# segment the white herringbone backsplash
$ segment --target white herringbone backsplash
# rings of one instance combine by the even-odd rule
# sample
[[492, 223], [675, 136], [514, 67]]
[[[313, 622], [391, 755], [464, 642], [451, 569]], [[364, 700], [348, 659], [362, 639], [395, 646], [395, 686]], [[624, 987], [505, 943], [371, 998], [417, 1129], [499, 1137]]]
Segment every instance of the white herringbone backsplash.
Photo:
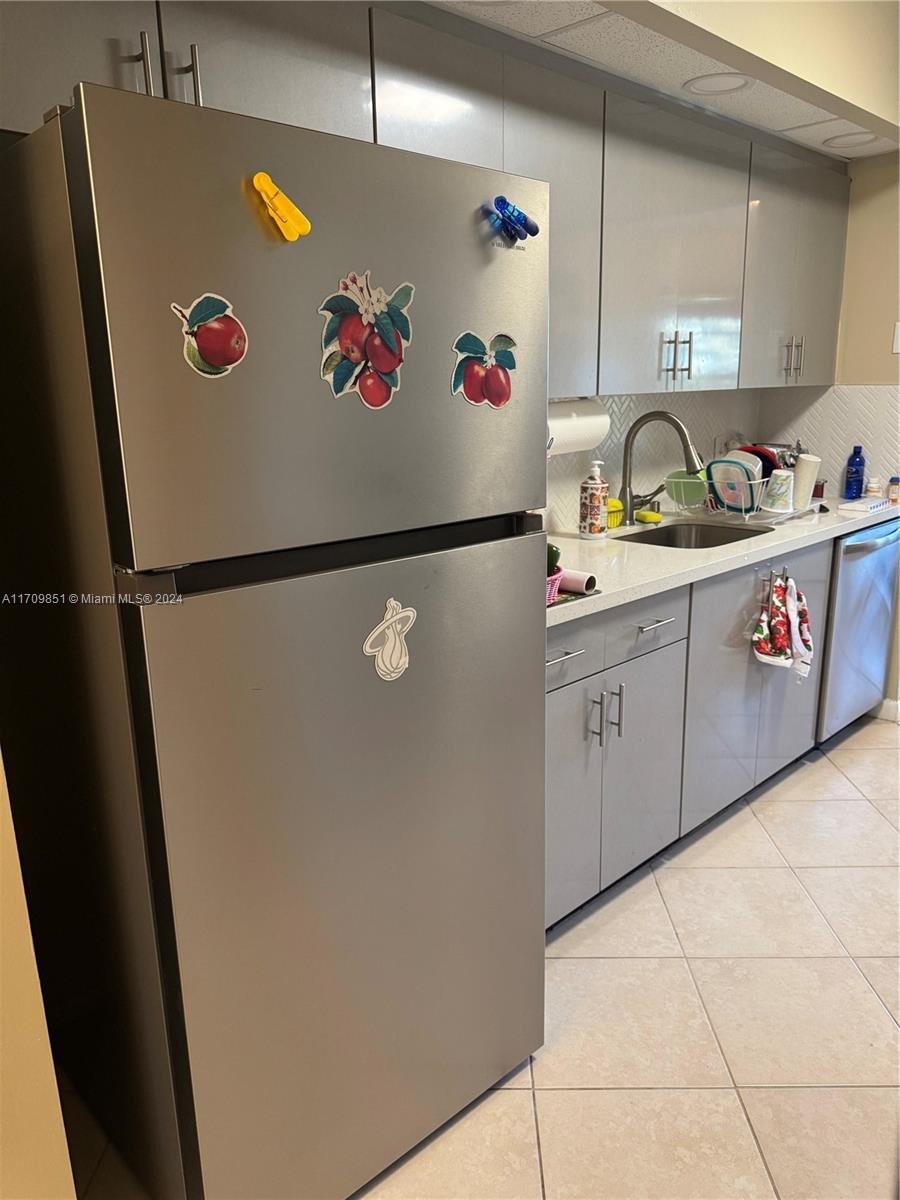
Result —
[[[715, 392], [601, 397], [611, 419], [610, 433], [602, 445], [594, 450], [552, 458], [548, 465], [548, 504], [545, 525], [552, 532], [576, 533], [580, 481], [587, 475], [591, 458], [602, 458], [612, 497], [620, 490], [624, 438], [631, 423], [639, 415], [655, 409], [670, 411], [684, 421], [703, 460], [713, 457], [718, 437], [740, 434], [750, 440], [793, 442], [799, 437], [805, 448], [823, 458], [821, 473], [828, 481], [826, 497], [834, 504], [842, 490], [844, 466], [855, 442], [863, 444], [868, 476], [879, 476], [884, 484], [891, 475], [900, 473], [900, 388], [893, 385], [838, 385], [828, 388], [788, 388]], [[634, 489], [647, 493], [657, 486], [668, 472], [684, 466], [676, 433], [662, 423], [645, 427], [636, 440], [634, 458]]]
[[[641, 414], [658, 409], [671, 412], [684, 421], [702, 458], [706, 461], [714, 455], [716, 436], [740, 434], [753, 439], [757, 422], [758, 394], [755, 390], [740, 391], [609, 396], [600, 398], [610, 415], [610, 432], [601, 446], [592, 451], [557, 456], [548, 462], [548, 503], [545, 527], [554, 532], [577, 533], [579, 485], [588, 472], [592, 458], [604, 459], [603, 473], [610, 483], [610, 496], [616, 496], [620, 489], [624, 440], [629, 426]], [[635, 489], [644, 493], [653, 490], [668, 473], [684, 466], [679, 440], [674, 430], [662, 423], [652, 423], [639, 433], [635, 442], [633, 464]]]
[[828, 389], [802, 388], [765, 389], [759, 392], [758, 436], [766, 440], [794, 442], [798, 437], [805, 447], [822, 458], [821, 475], [828, 480], [826, 495], [835, 500], [842, 490], [845, 465], [854, 444], [861, 444], [866, 462], [866, 477], [878, 476], [885, 485], [891, 475], [900, 474], [900, 389], [895, 385], [836, 385]]

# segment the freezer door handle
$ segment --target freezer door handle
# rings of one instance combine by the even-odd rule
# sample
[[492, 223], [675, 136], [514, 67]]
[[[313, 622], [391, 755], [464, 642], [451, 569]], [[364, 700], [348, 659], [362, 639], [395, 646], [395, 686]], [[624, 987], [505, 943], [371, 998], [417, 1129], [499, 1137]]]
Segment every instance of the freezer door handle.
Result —
[[870, 552], [885, 546], [893, 544], [900, 539], [900, 526], [893, 531], [879, 538], [857, 543], [848, 543], [843, 546], [843, 554]]

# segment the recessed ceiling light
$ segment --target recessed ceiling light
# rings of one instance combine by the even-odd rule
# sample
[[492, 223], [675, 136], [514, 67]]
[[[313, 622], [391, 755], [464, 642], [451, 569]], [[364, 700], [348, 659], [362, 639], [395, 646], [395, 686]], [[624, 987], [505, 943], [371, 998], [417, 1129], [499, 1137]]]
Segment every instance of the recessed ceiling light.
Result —
[[877, 136], [871, 133], [865, 132], [856, 132], [837, 135], [827, 138], [823, 141], [823, 145], [835, 148], [853, 148], [871, 144], [877, 140]]
[[750, 87], [755, 81], [752, 77], [736, 72], [717, 72], [696, 77], [685, 82], [682, 87], [693, 94], [704, 96], [716, 96], [730, 94]]

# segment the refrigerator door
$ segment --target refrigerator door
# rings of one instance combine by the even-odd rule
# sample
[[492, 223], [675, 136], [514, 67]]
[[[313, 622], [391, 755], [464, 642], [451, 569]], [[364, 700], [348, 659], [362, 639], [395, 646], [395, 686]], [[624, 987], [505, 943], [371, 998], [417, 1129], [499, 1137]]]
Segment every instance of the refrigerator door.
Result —
[[517, 1064], [542, 1042], [543, 956], [544, 537], [532, 536], [186, 598], [182, 603], [141, 609], [190, 1066], [205, 1190], [218, 1200], [256, 1196], [333, 1200], [347, 1196]]
[[[104, 471], [117, 562], [147, 569], [441, 524], [543, 506], [545, 478], [548, 244], [546, 232], [511, 245], [487, 224], [481, 206], [502, 192], [546, 228], [549, 187], [535, 181], [237, 115], [83, 85], [78, 108], [64, 118], [67, 162], [86, 310]], [[336, 397], [322, 373], [326, 315], [317, 311], [350, 275], [369, 272], [371, 285], [391, 295], [408, 283], [410, 335], [389, 404], [367, 407], [356, 391]], [[203, 348], [219, 361], [237, 350], [187, 338], [173, 304], [186, 312], [206, 294], [227, 303], [247, 334], [244, 357], [217, 375], [203, 374], [185, 357]], [[505, 335], [490, 397], [503, 402], [505, 354], [512, 353], [509, 401], [499, 406], [452, 391], [458, 338], [471, 331], [489, 348], [496, 335]], [[281, 236], [251, 180], [264, 171], [311, 221], [311, 234], [291, 243]], [[366, 399], [379, 404], [389, 390], [376, 375]]]

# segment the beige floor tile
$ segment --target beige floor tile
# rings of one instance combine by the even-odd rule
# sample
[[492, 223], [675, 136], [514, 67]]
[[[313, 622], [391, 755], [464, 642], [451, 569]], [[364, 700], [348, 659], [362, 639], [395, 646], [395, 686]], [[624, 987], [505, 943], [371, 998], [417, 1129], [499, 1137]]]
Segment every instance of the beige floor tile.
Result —
[[100, 1161], [108, 1142], [107, 1136], [79, 1095], [73, 1091], [60, 1092], [60, 1099], [77, 1197], [83, 1197]]
[[830, 752], [829, 759], [868, 799], [896, 799], [900, 794], [900, 752], [896, 749], [838, 749]]
[[897, 1200], [897, 1092], [891, 1088], [793, 1088], [749, 1089], [740, 1092], [782, 1200]]
[[844, 951], [791, 869], [719, 868], [659, 872], [658, 883], [686, 955], [690, 957], [794, 956], [841, 956]]
[[723, 1051], [738, 1085], [796, 1085], [895, 1086], [897, 1082], [897, 1028], [849, 958], [773, 959], [691, 959], [691, 967]]
[[488, 1093], [361, 1191], [355, 1194], [354, 1200], [519, 1200], [540, 1200], [541, 1188], [532, 1093], [528, 1091], [495, 1090]]
[[898, 911], [898, 886], [900, 882], [900, 871], [893, 867], [852, 867], [824, 868], [797, 868], [797, 875], [851, 956], [900, 955], [900, 915]]
[[793, 867], [816, 866], [865, 866], [896, 865], [898, 861], [898, 832], [872, 805], [851, 801], [782, 801], [763, 799], [752, 802], [753, 811], [785, 858]]
[[900, 828], [900, 799], [896, 798], [890, 799], [877, 799], [871, 799], [870, 803], [896, 828]]
[[900, 748], [900, 723], [863, 717], [837, 734], [821, 747], [827, 754], [836, 749], [883, 749]]
[[745, 803], [741, 803], [733, 806], [714, 820], [662, 854], [653, 864], [655, 870], [667, 868], [744, 867], [785, 867], [785, 861]]
[[728, 1085], [730, 1080], [684, 959], [547, 959], [547, 1002], [544, 1046], [532, 1059], [536, 1088], [653, 1087], [696, 1087]]
[[900, 957], [863, 957], [856, 959], [857, 964], [877, 994], [896, 1020], [900, 1024]]
[[702, 1090], [543, 1091], [536, 1094], [546, 1200], [727, 1200], [774, 1196], [769, 1179], [736, 1093], [731, 1088]]
[[681, 956], [681, 950], [652, 873], [646, 869], [633, 874], [561, 923], [548, 935], [546, 952], [548, 957], [563, 958], [588, 957], [658, 957]]
[[798, 762], [792, 764], [755, 789], [752, 797], [782, 800], [805, 800], [862, 799], [862, 792], [822, 753], [813, 751]]
[[530, 1059], [527, 1059], [520, 1064], [495, 1084], [495, 1088], [504, 1089], [524, 1089], [531, 1088], [532, 1084]]
[[86, 1193], [85, 1200], [151, 1200], [150, 1196], [136, 1179], [115, 1148], [110, 1144], [105, 1153]]

